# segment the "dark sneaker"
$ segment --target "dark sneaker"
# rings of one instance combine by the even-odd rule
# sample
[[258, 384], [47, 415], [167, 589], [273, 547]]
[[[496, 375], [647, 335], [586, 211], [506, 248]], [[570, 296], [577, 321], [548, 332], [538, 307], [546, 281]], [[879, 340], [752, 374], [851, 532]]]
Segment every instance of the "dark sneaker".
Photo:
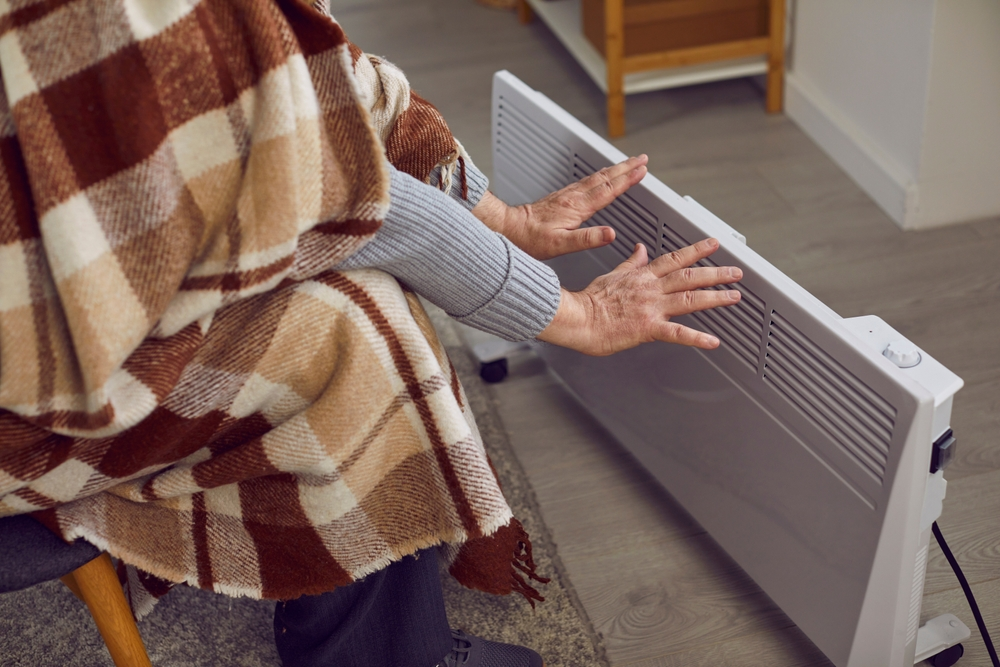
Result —
[[488, 641], [474, 636], [468, 635], [460, 630], [452, 630], [454, 645], [453, 650], [435, 667], [545, 667], [541, 656], [535, 652], [525, 647]]

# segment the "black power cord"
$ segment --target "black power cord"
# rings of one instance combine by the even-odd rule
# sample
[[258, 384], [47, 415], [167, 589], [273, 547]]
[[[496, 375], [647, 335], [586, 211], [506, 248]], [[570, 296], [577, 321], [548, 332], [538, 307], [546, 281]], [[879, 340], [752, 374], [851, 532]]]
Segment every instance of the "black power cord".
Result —
[[988, 632], [979, 608], [968, 582], [935, 521], [932, 525], [932, 531], [942, 551], [955, 573], [966, 596], [989, 654], [994, 667], [1000, 667], [1000, 663], [991, 638]]

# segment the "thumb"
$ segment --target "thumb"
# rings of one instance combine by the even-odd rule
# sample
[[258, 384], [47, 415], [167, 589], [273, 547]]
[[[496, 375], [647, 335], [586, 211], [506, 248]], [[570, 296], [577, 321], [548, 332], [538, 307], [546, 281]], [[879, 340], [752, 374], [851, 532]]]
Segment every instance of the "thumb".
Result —
[[614, 230], [610, 227], [588, 227], [571, 231], [568, 235], [565, 252], [574, 252], [598, 248], [609, 244], [614, 241], [616, 235]]
[[611, 273], [634, 270], [646, 266], [649, 261], [647, 251], [643, 243], [637, 243], [634, 248], [632, 255], [626, 260], [615, 268]]

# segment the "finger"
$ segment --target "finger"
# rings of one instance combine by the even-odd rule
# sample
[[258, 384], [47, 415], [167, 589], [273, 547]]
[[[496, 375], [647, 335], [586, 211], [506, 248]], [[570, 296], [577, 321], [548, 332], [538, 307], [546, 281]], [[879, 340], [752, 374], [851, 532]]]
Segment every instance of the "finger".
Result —
[[657, 277], [663, 277], [672, 272], [690, 266], [714, 253], [719, 248], [719, 241], [713, 238], [709, 238], [692, 245], [685, 247], [673, 252], [662, 255], [654, 260], [649, 266]]
[[614, 229], [610, 227], [589, 227], [570, 231], [562, 236], [560, 251], [563, 254], [602, 247], [614, 241], [616, 235]]
[[717, 348], [720, 343], [719, 339], [713, 336], [670, 321], [664, 321], [655, 334], [656, 340], [709, 350]]
[[558, 210], [571, 210], [576, 213], [571, 216], [574, 220], [565, 221], [569, 228], [576, 228], [585, 220], [589, 218], [597, 211], [605, 207], [631, 186], [642, 180], [646, 173], [647, 155], [640, 155], [601, 170], [546, 196], [534, 203], [534, 208], [539, 211], [546, 208], [553, 207]]
[[692, 291], [677, 292], [669, 295], [667, 305], [664, 309], [665, 314], [669, 316], [676, 316], [717, 307], [733, 305], [741, 300], [741, 293], [736, 290], [690, 290]]
[[613, 180], [638, 168], [646, 166], [648, 162], [648, 156], [642, 155], [631, 157], [617, 164], [602, 169], [581, 180], [580, 183], [587, 185], [591, 188], [598, 186], [601, 182]]
[[642, 243], [637, 243], [634, 248], [631, 256], [626, 260], [615, 268], [611, 273], [616, 273], [625, 271], [629, 271], [644, 267], [648, 264], [648, 255], [645, 247]]
[[669, 293], [714, 287], [721, 285], [727, 285], [735, 283], [742, 279], [743, 273], [738, 267], [689, 267], [672, 272], [660, 280], [661, 287], [665, 293]]
[[604, 208], [631, 187], [639, 182], [645, 177], [647, 170], [646, 165], [640, 165], [632, 169], [615, 174], [611, 170], [599, 172], [593, 176], [599, 176], [595, 183], [587, 184], [593, 186], [586, 193], [587, 202], [595, 211]]
[[648, 171], [646, 165], [641, 165], [633, 169], [612, 179], [613, 190], [617, 192], [616, 197], [623, 193], [634, 185], [642, 181]]

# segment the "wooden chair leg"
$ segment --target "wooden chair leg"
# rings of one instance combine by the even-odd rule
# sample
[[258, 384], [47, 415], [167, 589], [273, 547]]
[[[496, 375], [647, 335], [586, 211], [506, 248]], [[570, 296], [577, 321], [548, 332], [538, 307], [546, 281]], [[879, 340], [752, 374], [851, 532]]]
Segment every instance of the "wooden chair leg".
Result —
[[80, 601], [83, 601], [83, 597], [78, 585], [77, 584], [72, 572], [60, 577], [60, 579]]
[[766, 109], [768, 113], [777, 113], [783, 110], [784, 58], [785, 0], [771, 0], [770, 5], [769, 37], [770, 45], [768, 56], [768, 65], [766, 91]]
[[520, 24], [524, 25], [530, 23], [533, 19], [534, 13], [531, 7], [526, 0], [518, 0], [517, 5], [517, 11]]
[[151, 667], [151, 663], [111, 560], [106, 552], [61, 579], [80, 598], [86, 603], [116, 667]]
[[620, 91], [613, 93], [609, 91], [607, 98], [607, 109], [608, 133], [610, 137], [615, 138], [624, 136], [625, 132], [625, 103], [624, 94]]

